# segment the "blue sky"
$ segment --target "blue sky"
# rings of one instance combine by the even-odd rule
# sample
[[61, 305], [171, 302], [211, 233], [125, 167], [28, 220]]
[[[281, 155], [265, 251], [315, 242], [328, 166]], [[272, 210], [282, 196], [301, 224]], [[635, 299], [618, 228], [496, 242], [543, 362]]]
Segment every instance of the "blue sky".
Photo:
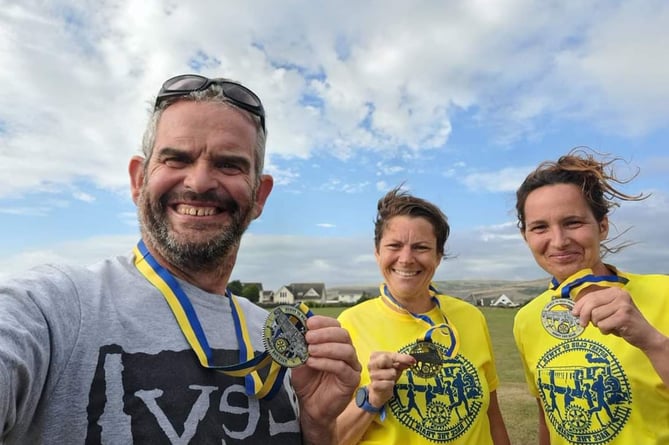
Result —
[[0, 1], [0, 251], [0, 275], [11, 274], [43, 262], [89, 263], [105, 257], [129, 252], [139, 236], [134, 206], [130, 198], [126, 163], [138, 151], [150, 104], [163, 79], [190, 71], [240, 80], [260, 95], [268, 112], [267, 172], [275, 176], [275, 186], [262, 217], [253, 223], [243, 241], [233, 279], [262, 282], [267, 290], [298, 281], [323, 281], [327, 285], [375, 283], [381, 279], [373, 257], [373, 223], [377, 199], [401, 182], [413, 193], [437, 203], [448, 216], [453, 230], [447, 248], [453, 257], [440, 265], [435, 279], [533, 279], [545, 276], [533, 261], [514, 224], [514, 192], [526, 174], [543, 159], [554, 159], [576, 146], [588, 146], [630, 161], [620, 172], [623, 177], [639, 169], [639, 176], [623, 190], [653, 194], [642, 203], [625, 203], [610, 217], [618, 230], [630, 229], [623, 238], [638, 243], [607, 260], [634, 272], [669, 272], [669, 49], [669, 3], [662, 1], [529, 1], [519, 0], [319, 2], [303, 1], [72, 1]]

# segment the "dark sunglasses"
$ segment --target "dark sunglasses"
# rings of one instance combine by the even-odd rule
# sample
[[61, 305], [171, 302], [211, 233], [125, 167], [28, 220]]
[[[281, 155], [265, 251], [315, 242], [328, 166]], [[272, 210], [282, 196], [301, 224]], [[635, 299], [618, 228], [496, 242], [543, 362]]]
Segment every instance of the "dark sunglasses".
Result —
[[216, 85], [220, 86], [226, 98], [230, 100], [233, 104], [259, 117], [263, 131], [266, 134], [265, 121], [265, 114], [263, 106], [258, 96], [249, 89], [238, 83], [231, 81], [217, 78], [213, 79], [194, 74], [185, 74], [173, 77], [164, 82], [157, 96], [154, 108], [155, 111], [165, 100], [174, 97], [185, 96], [193, 92], [206, 90], [212, 85]]

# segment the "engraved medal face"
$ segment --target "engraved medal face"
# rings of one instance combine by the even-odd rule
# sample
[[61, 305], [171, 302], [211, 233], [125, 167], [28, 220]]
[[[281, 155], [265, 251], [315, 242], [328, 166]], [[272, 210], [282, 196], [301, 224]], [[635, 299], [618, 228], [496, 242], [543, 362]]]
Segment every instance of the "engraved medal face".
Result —
[[307, 343], [304, 336], [307, 330], [306, 326], [307, 316], [300, 310], [294, 306], [284, 305], [275, 308], [270, 312], [265, 322], [263, 333], [263, 339], [266, 350], [272, 358], [275, 361], [281, 365], [290, 368], [298, 366], [306, 362], [308, 355]]
[[579, 324], [579, 319], [572, 314], [571, 311], [575, 304], [573, 300], [565, 298], [558, 298], [550, 301], [544, 308], [541, 314], [542, 324], [548, 333], [553, 336], [560, 339], [572, 339], [577, 337], [586, 329]]
[[414, 344], [408, 352], [411, 355], [416, 359], [416, 364], [411, 369], [414, 374], [422, 378], [429, 378], [437, 376], [442, 367], [444, 360], [437, 346], [430, 341], [421, 341]]

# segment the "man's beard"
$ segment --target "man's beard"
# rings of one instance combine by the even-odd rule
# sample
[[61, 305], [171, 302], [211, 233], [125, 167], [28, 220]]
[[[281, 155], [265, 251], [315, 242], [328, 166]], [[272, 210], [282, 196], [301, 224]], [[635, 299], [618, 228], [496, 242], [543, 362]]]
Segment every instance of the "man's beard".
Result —
[[[218, 233], [203, 241], [188, 240], [186, 235], [178, 235], [172, 230], [167, 214], [167, 203], [171, 199], [169, 194], [163, 196], [160, 200], [152, 201], [145, 184], [138, 199], [138, 215], [142, 233], [167, 262], [179, 269], [193, 271], [214, 270], [224, 264], [230, 253], [235, 252], [241, 240], [243, 233], [251, 222], [250, 211], [254, 205], [255, 189], [252, 193], [250, 205], [245, 211], [241, 209], [237, 202], [230, 198], [224, 199], [210, 192], [199, 194], [192, 192], [186, 192], [179, 195], [189, 201], [198, 202], [216, 203], [230, 215], [231, 221], [225, 225], [221, 225]], [[212, 230], [209, 226], [203, 228], [207, 230]], [[196, 224], [191, 230], [197, 229]]]

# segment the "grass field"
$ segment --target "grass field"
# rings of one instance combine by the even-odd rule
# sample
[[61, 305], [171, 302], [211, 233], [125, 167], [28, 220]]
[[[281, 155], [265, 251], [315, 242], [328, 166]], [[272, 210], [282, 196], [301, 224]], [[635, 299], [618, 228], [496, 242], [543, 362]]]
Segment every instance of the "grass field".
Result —
[[[535, 400], [527, 391], [521, 364], [514, 342], [512, 332], [513, 318], [518, 310], [512, 309], [490, 308], [481, 308], [488, 322], [493, 345], [500, 382], [498, 390], [498, 397], [512, 445], [531, 445], [537, 443], [537, 410]], [[331, 316], [336, 318], [343, 308], [312, 308], [315, 313]]]

